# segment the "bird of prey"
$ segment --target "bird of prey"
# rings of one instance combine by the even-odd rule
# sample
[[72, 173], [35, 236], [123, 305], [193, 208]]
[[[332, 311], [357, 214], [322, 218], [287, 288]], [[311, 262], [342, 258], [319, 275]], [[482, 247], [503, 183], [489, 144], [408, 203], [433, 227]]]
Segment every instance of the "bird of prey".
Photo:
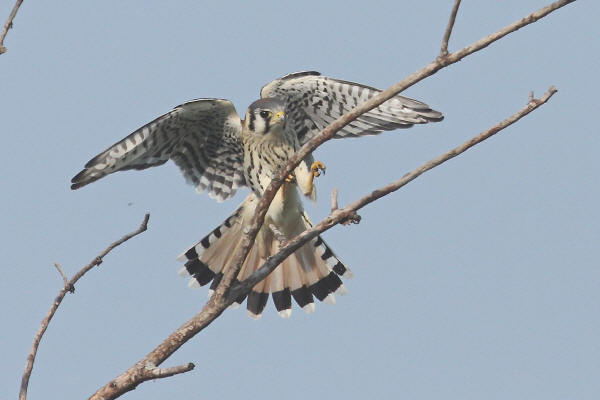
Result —
[[[248, 186], [252, 191], [230, 217], [177, 259], [185, 263], [181, 273], [191, 275], [190, 286], [204, 286], [211, 282], [210, 291], [216, 288], [240, 245], [244, 229], [253, 216], [257, 203], [274, 175], [282, 168], [297, 149], [336, 119], [379, 93], [378, 89], [359, 84], [326, 77], [312, 71], [290, 74], [271, 82], [261, 89], [261, 99], [250, 105], [242, 121], [230, 101], [221, 99], [198, 99], [184, 103], [140, 128], [90, 160], [82, 171], [72, 179], [72, 189], [77, 189], [114, 172], [133, 169], [139, 170], [163, 164], [170, 159], [180, 168], [187, 182], [219, 201], [230, 198], [240, 186]], [[315, 310], [314, 298], [331, 303], [335, 301], [334, 293], [343, 294], [345, 289], [340, 277], [349, 277], [353, 274], [335, 255], [321, 237], [317, 236], [283, 261], [268, 277], [256, 285], [248, 295], [247, 308], [250, 317], [260, 317], [271, 293], [277, 311], [284, 319], [291, 315], [292, 299], [307, 312]], [[315, 199], [314, 177], [324, 170], [324, 164], [308, 156], [293, 172], [279, 190], [268, 211], [263, 225], [236, 279], [242, 281], [262, 265], [266, 259], [277, 251], [281, 241], [292, 238], [312, 225], [302, 207], [301, 194]], [[421, 102], [398, 95], [360, 117], [337, 132], [335, 138], [356, 137], [443, 120], [442, 114]], [[240, 304], [246, 299], [240, 298], [236, 302]]]

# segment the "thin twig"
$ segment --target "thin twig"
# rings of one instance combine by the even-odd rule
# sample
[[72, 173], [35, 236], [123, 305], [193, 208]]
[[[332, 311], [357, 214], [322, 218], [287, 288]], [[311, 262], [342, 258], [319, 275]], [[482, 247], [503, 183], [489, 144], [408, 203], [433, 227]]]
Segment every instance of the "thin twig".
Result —
[[228, 289], [237, 276], [264, 221], [264, 217], [273, 198], [286, 177], [290, 174], [297, 165], [323, 143], [329, 140], [341, 129], [363, 114], [378, 106], [404, 90], [444, 68], [485, 47], [511, 33], [544, 17], [554, 11], [577, 0], [559, 0], [488, 36], [483, 38], [460, 50], [443, 57], [437, 57], [434, 61], [383, 91], [366, 102], [340, 117], [302, 146], [272, 180], [259, 201], [255, 210], [254, 216], [246, 228], [244, 237], [230, 269], [226, 271], [215, 293], [219, 296], [225, 296]]
[[[331, 209], [330, 213], [332, 213], [337, 210], [338, 210], [339, 206], [338, 205], [338, 190], [339, 189], [335, 188], [332, 190], [331, 197]], [[349, 216], [346, 220], [340, 221], [340, 224], [346, 226], [350, 224], [357, 224], [361, 221], [361, 217], [358, 214], [354, 213], [354, 214]], [[288, 240], [285, 244], [287, 245], [289, 242]]]
[[[140, 227], [135, 231], [124, 236], [120, 239], [110, 244], [106, 249], [80, 270], [70, 280], [66, 282], [53, 303], [36, 334], [33, 341], [32, 347], [28, 356], [26, 366], [22, 378], [19, 399], [24, 400], [27, 398], [27, 390], [35, 359], [40, 342], [49, 324], [65, 296], [69, 292], [73, 292], [75, 283], [87, 272], [96, 266], [102, 263], [102, 260], [110, 251], [132, 238], [147, 230], [147, 226], [150, 214], [146, 214]], [[59, 266], [56, 262], [55, 265], [63, 277], [66, 277]]]
[[55, 262], [54, 261], [54, 265], [56, 269], [57, 269], [63, 280], [64, 287], [66, 287], [68, 284], [68, 279], [63, 271], [61, 266], [59, 263]]
[[338, 190], [337, 188], [333, 188], [331, 195], [331, 212], [333, 212], [338, 209]]
[[335, 210], [327, 217], [312, 228], [308, 229], [286, 243], [284, 247], [280, 249], [278, 253], [268, 258], [263, 265], [246, 279], [231, 288], [230, 292], [231, 298], [237, 298], [248, 291], [267, 276], [286, 258], [300, 247], [313, 238], [334, 226], [346, 220], [358, 210], [370, 203], [401, 188], [425, 172], [461, 154], [470, 148], [487, 139], [511, 125], [530, 113], [545, 103], [558, 91], [553, 85], [540, 99], [531, 99], [526, 106], [506, 119], [474, 137], [463, 144], [429, 161], [411, 172], [406, 174], [399, 180], [378, 189], [342, 209]]
[[22, 4], [23, 0], [17, 0], [6, 22], [0, 35], [0, 54], [5, 53], [7, 50], [4, 44], [4, 40], [7, 34], [9, 29], [11, 29], [13, 25], [13, 21], [21, 4]]
[[[258, 203], [254, 217], [246, 228], [243, 240], [231, 268], [225, 271], [220, 283], [211, 297], [201, 311], [171, 334], [145, 357], [140, 362], [159, 365], [190, 339], [216, 319], [232, 303], [235, 296], [228, 296], [227, 294], [245, 259], [264, 220], [265, 214], [276, 192], [295, 166], [317, 147], [334, 136], [334, 134], [359, 116], [389, 99], [404, 90], [448, 65], [452, 64], [500, 39], [504, 36], [534, 22], [556, 10], [577, 0], [562, 0], [553, 3], [498, 31], [456, 52], [437, 59], [348, 113], [331, 124], [308, 142], [292, 156], [286, 166], [274, 177]], [[138, 386], [141, 382], [151, 379], [137, 374], [136, 364], [99, 389], [89, 398], [93, 400], [105, 400], [114, 399]], [[346, 219], [356, 212], [345, 207], [333, 214], [335, 218]], [[322, 224], [326, 224], [327, 219], [312, 229], [320, 229]], [[311, 235], [312, 230], [299, 235]], [[238, 287], [239, 294], [245, 291]]]
[[462, 0], [455, 0], [455, 2], [449, 18], [448, 24], [443, 37], [440, 51], [439, 56], [444, 58], [448, 53], [448, 45], [450, 37], [452, 32], [456, 17], [461, 1]]
[[165, 368], [159, 368], [157, 367], [150, 369], [150, 373], [153, 377], [153, 379], [157, 379], [169, 377], [174, 375], [183, 373], [188, 372], [194, 369], [196, 367], [192, 362], [187, 364], [181, 365], [173, 367]]

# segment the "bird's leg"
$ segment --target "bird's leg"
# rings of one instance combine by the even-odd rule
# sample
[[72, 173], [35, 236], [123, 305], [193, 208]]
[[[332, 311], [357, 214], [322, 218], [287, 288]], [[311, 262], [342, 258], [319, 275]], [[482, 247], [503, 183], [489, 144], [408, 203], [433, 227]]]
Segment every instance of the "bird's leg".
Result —
[[281, 187], [280, 190], [281, 190], [282, 200], [285, 201], [285, 189], [286, 191], [285, 185], [291, 183], [295, 182], [295, 177], [291, 172], [284, 180], [284, 182]]
[[321, 173], [325, 175], [326, 167], [323, 162], [319, 161], [314, 161], [316, 162], [313, 162], [310, 168], [309, 183], [309, 187], [311, 188], [313, 187], [313, 183], [314, 177], [317, 177], [321, 175]]

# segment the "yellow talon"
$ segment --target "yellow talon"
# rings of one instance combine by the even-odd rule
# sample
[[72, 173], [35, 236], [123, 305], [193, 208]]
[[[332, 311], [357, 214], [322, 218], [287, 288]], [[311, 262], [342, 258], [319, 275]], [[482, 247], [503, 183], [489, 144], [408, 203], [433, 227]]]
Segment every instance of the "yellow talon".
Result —
[[312, 193], [311, 197], [314, 199], [315, 194], [313, 184], [314, 177], [317, 177], [325, 173], [326, 168], [323, 162], [319, 161], [314, 161], [316, 162], [313, 162], [310, 168], [310, 172], [308, 186], [308, 191], [304, 194], [308, 195]]
[[321, 173], [325, 174], [326, 168], [326, 167], [323, 162], [319, 161], [315, 161], [311, 166], [311, 172], [314, 177], [317, 177], [321, 175]]
[[293, 174], [289, 174], [285, 179], [285, 182], [288, 183], [294, 182], [295, 178]]

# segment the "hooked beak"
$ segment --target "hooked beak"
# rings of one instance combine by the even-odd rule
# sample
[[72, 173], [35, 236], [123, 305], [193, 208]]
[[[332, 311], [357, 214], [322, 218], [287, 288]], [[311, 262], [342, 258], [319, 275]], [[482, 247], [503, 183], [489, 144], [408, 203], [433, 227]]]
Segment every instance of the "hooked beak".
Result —
[[272, 121], [274, 123], [280, 120], [283, 122], [284, 120], [285, 122], [285, 115], [284, 111], [279, 111], [273, 116]]

